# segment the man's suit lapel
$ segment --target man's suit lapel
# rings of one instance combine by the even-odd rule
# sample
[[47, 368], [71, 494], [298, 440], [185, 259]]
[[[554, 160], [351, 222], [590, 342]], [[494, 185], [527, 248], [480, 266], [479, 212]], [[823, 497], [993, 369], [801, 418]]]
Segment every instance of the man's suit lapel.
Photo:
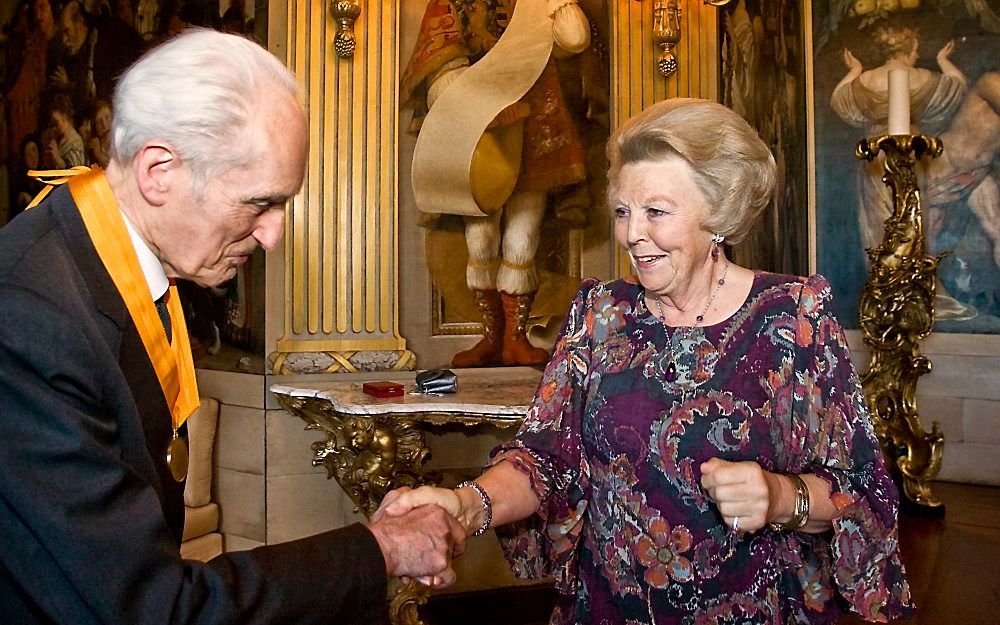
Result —
[[118, 364], [124, 375], [137, 410], [137, 419], [123, 416], [120, 420], [122, 452], [125, 460], [147, 481], [156, 489], [169, 524], [179, 545], [181, 539], [184, 518], [183, 485], [173, 479], [165, 461], [166, 447], [172, 435], [171, 416], [151, 362], [126, 306], [98, 255], [67, 189], [64, 185], [53, 193], [60, 195], [60, 207], [65, 204], [66, 210], [57, 210], [57, 217], [69, 241], [78, 243], [70, 246], [71, 252], [90, 291], [96, 308], [117, 327], [117, 346], [110, 345], [118, 355]]

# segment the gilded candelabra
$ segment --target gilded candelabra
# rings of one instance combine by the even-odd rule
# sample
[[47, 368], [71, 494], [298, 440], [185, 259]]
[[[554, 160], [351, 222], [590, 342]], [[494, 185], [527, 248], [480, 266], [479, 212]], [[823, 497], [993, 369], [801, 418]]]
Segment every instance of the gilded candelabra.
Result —
[[940, 258], [926, 254], [919, 191], [916, 180], [916, 163], [924, 156], [935, 158], [942, 153], [942, 145], [936, 137], [920, 135], [884, 135], [876, 138], [861, 140], [856, 149], [856, 157], [871, 161], [881, 152], [885, 157], [883, 181], [891, 190], [894, 211], [887, 220], [881, 244], [867, 250], [871, 267], [859, 304], [860, 325], [866, 342], [872, 353], [870, 367], [861, 380], [865, 397], [873, 417], [876, 432], [888, 462], [902, 485], [905, 503], [915, 504], [914, 510], [943, 515], [944, 505], [932, 494], [930, 482], [940, 471], [944, 441], [938, 422], [933, 422], [930, 434], [923, 431], [916, 403], [917, 378], [931, 370], [931, 361], [920, 353], [919, 343], [931, 333], [934, 319], [935, 273]]

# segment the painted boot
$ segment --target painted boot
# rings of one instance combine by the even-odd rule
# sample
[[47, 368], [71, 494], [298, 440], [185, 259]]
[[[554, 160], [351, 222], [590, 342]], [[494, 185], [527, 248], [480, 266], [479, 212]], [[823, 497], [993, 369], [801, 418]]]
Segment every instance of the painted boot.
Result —
[[483, 338], [471, 348], [455, 354], [451, 362], [451, 367], [460, 368], [498, 366], [502, 364], [501, 351], [503, 346], [502, 337], [504, 326], [504, 312], [499, 292], [495, 290], [483, 290], [473, 289], [472, 294], [481, 313], [483, 322]]
[[548, 362], [550, 355], [548, 351], [532, 346], [526, 335], [526, 326], [531, 306], [535, 296], [534, 292], [522, 295], [513, 295], [501, 292], [505, 320], [503, 336], [502, 363], [508, 366], [518, 365], [535, 366], [543, 366]]

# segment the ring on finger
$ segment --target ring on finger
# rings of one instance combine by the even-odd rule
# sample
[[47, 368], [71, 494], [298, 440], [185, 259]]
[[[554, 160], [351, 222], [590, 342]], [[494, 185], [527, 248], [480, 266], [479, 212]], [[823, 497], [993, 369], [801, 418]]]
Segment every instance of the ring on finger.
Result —
[[739, 516], [733, 516], [732, 530], [734, 533], [738, 533], [739, 521]]

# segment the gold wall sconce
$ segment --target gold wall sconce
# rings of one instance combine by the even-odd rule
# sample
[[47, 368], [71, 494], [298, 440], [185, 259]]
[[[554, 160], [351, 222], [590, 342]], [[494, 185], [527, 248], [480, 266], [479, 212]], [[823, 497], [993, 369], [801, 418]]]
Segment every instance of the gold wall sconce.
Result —
[[676, 72], [678, 67], [677, 59], [674, 50], [681, 37], [680, 23], [681, 15], [681, 9], [679, 5], [679, 0], [656, 0], [653, 10], [654, 21], [653, 36], [654, 44], [662, 51], [657, 60], [657, 67], [660, 73], [667, 79]]
[[356, 40], [353, 30], [354, 24], [361, 12], [360, 4], [352, 0], [330, 0], [330, 12], [337, 24], [337, 30], [334, 41], [334, 49], [339, 57], [345, 59], [353, 57], [356, 47]]
[[[653, 11], [653, 28], [652, 35], [655, 46], [660, 49], [661, 53], [657, 59], [657, 70], [667, 79], [677, 72], [678, 66], [675, 50], [681, 38], [681, 13], [680, 0], [654, 0]], [[716, 7], [723, 7], [729, 4], [733, 0], [703, 0], [703, 4]]]

